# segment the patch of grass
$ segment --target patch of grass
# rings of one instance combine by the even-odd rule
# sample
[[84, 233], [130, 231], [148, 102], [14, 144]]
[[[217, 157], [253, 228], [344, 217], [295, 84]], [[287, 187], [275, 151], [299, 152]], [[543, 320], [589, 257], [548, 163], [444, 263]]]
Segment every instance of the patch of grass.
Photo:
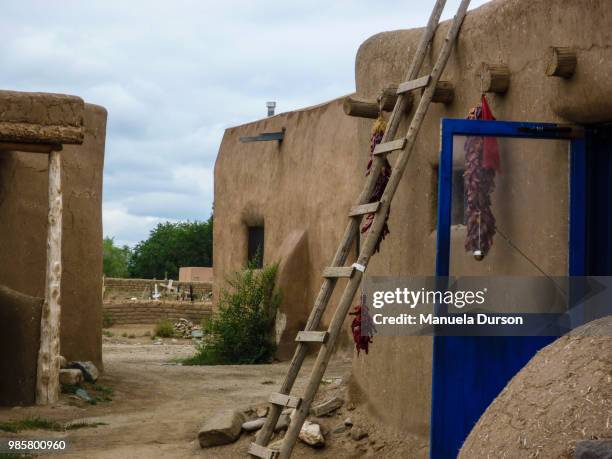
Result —
[[114, 389], [110, 387], [105, 386], [98, 384], [92, 384], [92, 389], [100, 393], [102, 393], [110, 395], [114, 394]]
[[151, 335], [151, 332], [147, 330], [148, 331], [143, 332], [145, 333], [142, 335], [146, 337]]
[[102, 334], [107, 337], [111, 337], [115, 335], [110, 331], [108, 330], [103, 330]]
[[81, 386], [80, 385], [72, 384], [61, 384], [61, 392], [67, 394], [75, 394], [77, 389], [81, 388]]
[[[99, 422], [88, 423], [83, 421], [72, 423], [63, 424], [59, 422], [50, 419], [38, 417], [30, 417], [21, 420], [15, 421], [0, 422], [0, 430], [7, 432], [16, 433], [27, 430], [41, 430], [58, 431], [73, 430], [90, 427], [94, 428], [101, 425], [106, 425], [105, 423]], [[7, 457], [15, 457], [14, 455], [12, 456], [4, 456]]]
[[0, 430], [7, 432], [17, 433], [24, 430], [34, 430], [41, 429], [39, 430], [64, 431], [64, 426], [58, 422], [49, 419], [38, 417], [31, 417], [16, 421], [0, 422]]
[[111, 327], [114, 323], [114, 320], [111, 314], [107, 312], [104, 312], [103, 315], [103, 328], [107, 328]]
[[61, 389], [62, 393], [71, 394], [76, 394], [77, 389], [85, 389], [92, 400], [86, 402], [92, 405], [96, 405], [100, 402], [109, 402], [113, 400], [110, 396], [114, 394], [114, 389], [99, 384], [83, 383], [82, 385], [66, 384], [61, 384]]
[[20, 453], [4, 452], [0, 452], [0, 459], [31, 459], [36, 457], [29, 453]]
[[182, 361], [184, 365], [254, 364], [261, 363], [268, 363], [272, 360], [275, 350], [275, 344], [271, 335], [278, 306], [280, 302], [280, 293], [274, 290], [278, 264], [268, 265], [261, 269], [257, 269], [256, 264], [251, 261], [243, 270], [235, 273], [228, 281], [230, 289], [221, 291], [217, 312], [206, 322], [203, 322], [203, 330], [207, 335], [207, 339], [197, 347], [197, 354]]
[[174, 337], [175, 333], [174, 327], [171, 321], [167, 319], [162, 319], [157, 322], [155, 326], [155, 335], [162, 337], [168, 338], [169, 337]]
[[123, 332], [121, 336], [125, 338], [129, 337], [128, 336], [127, 332]]
[[84, 428], [95, 428], [99, 426], [108, 425], [107, 423], [101, 422], [94, 422], [90, 423], [83, 421], [78, 421], [80, 422], [70, 423], [65, 425], [65, 430], [76, 430]]

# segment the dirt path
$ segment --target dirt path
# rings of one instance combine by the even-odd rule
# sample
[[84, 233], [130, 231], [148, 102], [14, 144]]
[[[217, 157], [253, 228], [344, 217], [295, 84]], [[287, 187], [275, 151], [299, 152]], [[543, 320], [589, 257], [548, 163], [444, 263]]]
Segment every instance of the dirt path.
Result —
[[[139, 338], [105, 338], [104, 351], [105, 372], [97, 382], [114, 389], [113, 400], [92, 406], [76, 400], [74, 396], [64, 394], [60, 403], [52, 408], [33, 407], [0, 409], [0, 421], [13, 420], [34, 416], [40, 416], [64, 422], [84, 421], [106, 423], [95, 428], [85, 428], [65, 433], [34, 431], [2, 435], [18, 438], [64, 437], [70, 442], [70, 449], [64, 454], [53, 457], [78, 458], [214, 458], [245, 457], [250, 439], [246, 434], [234, 445], [204, 450], [196, 443], [196, 435], [204, 418], [222, 408], [243, 408], [265, 401], [271, 391], [279, 386], [288, 366], [287, 362], [264, 365], [188, 367], [171, 364], [175, 359], [192, 355], [194, 346], [187, 340], [166, 340], [159, 346], [140, 334]], [[350, 369], [350, 361], [336, 359], [329, 367], [327, 375], [336, 377], [345, 376]], [[297, 391], [303, 389], [313, 363], [310, 359], [296, 384]], [[301, 445], [297, 457], [310, 457], [315, 451]]]

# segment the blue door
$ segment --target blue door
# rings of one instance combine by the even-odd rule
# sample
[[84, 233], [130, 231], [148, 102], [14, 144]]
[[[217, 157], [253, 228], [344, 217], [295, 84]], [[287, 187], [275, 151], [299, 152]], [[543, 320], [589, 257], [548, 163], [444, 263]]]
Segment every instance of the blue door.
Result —
[[[430, 456], [435, 459], [455, 458], [468, 434], [486, 409], [508, 382], [529, 360], [539, 349], [553, 341], [555, 337], [460, 337], [434, 336], [433, 356], [432, 407], [430, 434]], [[453, 210], [453, 175], [453, 145], [457, 136], [470, 136], [564, 141], [570, 147], [569, 182], [569, 195], [565, 200], [569, 207], [570, 225], [567, 231], [567, 271], [569, 275], [586, 275], [586, 190], [587, 165], [585, 147], [586, 143], [583, 130], [547, 123], [530, 123], [452, 119], [443, 119], [442, 124], [442, 146], [439, 165], [437, 238], [436, 257], [436, 276], [443, 278], [450, 275], [451, 237], [451, 226], [455, 217]], [[608, 171], [612, 178], [612, 163], [608, 162]], [[602, 233], [600, 237], [607, 240], [607, 235]]]

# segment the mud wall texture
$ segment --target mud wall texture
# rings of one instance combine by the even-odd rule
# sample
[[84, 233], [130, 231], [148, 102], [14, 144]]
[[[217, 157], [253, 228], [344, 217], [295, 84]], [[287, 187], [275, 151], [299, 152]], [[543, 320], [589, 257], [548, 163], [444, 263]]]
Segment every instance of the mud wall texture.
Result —
[[[502, 120], [585, 123], [612, 122], [612, 24], [612, 12], [606, 0], [495, 0], [469, 13], [442, 79], [455, 84], [455, 100], [449, 105], [433, 104], [424, 122], [414, 152], [391, 207], [390, 234], [368, 267], [368, 275], [434, 275], [440, 118], [464, 118], [481, 97], [480, 69], [483, 63], [508, 65], [511, 83], [507, 94], [488, 96], [495, 116]], [[337, 100], [317, 107], [282, 115], [226, 130], [215, 169], [215, 289], [227, 273], [246, 261], [247, 225], [265, 225], [265, 261], [281, 261], [289, 266], [279, 285], [289, 296], [282, 305], [279, 337], [292, 336], [303, 324], [321, 285], [321, 272], [332, 258], [346, 224], [346, 214], [362, 185], [372, 121], [345, 117]], [[489, 256], [481, 263], [464, 251], [465, 226], [459, 223], [452, 228], [451, 275], [542, 275], [532, 263], [551, 276], [567, 273], [568, 146], [566, 142], [505, 140], [500, 141], [503, 173], [498, 176], [492, 204], [500, 231], [533, 262], [528, 261], [498, 235]], [[426, 445], [429, 432], [432, 339], [426, 337], [404, 338], [376, 338], [369, 355], [354, 359], [353, 392], [368, 402], [374, 417], [408, 434], [420, 436]], [[402, 30], [375, 35], [362, 44], [356, 58], [357, 97], [374, 100], [382, 88], [402, 82], [422, 31]], [[569, 81], [545, 76], [550, 46], [572, 46], [578, 54], [577, 72]], [[279, 130], [287, 129], [284, 143], [239, 143], [238, 137]], [[429, 73], [451, 23], [442, 23], [420, 74]], [[462, 139], [455, 139], [455, 156], [459, 172], [462, 164]], [[327, 323], [339, 296], [337, 288], [323, 322]], [[407, 130], [407, 120], [400, 128], [400, 133]]]
[[[84, 119], [84, 141], [82, 145], [65, 145], [62, 153], [63, 219], [63, 270], [61, 300], [61, 353], [70, 360], [90, 360], [101, 367], [102, 246], [102, 223], [101, 216], [103, 163], [107, 113], [103, 107], [86, 104]], [[48, 195], [48, 178], [47, 155], [17, 152], [1, 152], [0, 158], [0, 249], [5, 261], [0, 266], [0, 283], [21, 293], [36, 297], [44, 297]]]
[[[128, 300], [132, 298], [143, 299], [150, 298], [150, 294], [154, 289], [157, 283], [159, 292], [166, 291], [158, 285], [167, 285], [168, 281], [163, 280], [116, 278], [105, 277], [103, 281], [103, 302], [118, 300]], [[172, 285], [181, 291], [189, 291], [189, 286], [192, 286], [194, 294], [198, 299], [211, 295], [212, 290], [212, 283], [206, 282], [173, 282]]]
[[105, 320], [110, 320], [112, 325], [133, 324], [151, 324], [156, 322], [161, 319], [165, 319], [176, 320], [182, 318], [188, 319], [197, 324], [205, 317], [209, 317], [212, 311], [212, 302], [167, 301], [114, 301], [103, 303], [103, 313]]
[[[345, 116], [342, 109], [342, 101], [338, 99], [322, 105], [280, 115], [226, 130], [215, 165], [214, 287], [217, 291], [223, 287], [229, 274], [243, 266], [247, 260], [248, 226], [264, 226], [264, 263], [280, 262], [278, 285], [282, 291], [283, 301], [278, 316], [277, 336], [280, 342], [279, 357], [286, 358], [291, 355], [296, 332], [303, 328], [320, 285], [322, 268], [329, 263], [344, 230], [343, 222], [362, 181], [367, 152], [359, 149], [356, 119]], [[241, 143], [239, 137], [256, 135], [263, 132], [279, 131], [284, 128], [286, 134], [281, 144], [276, 141]], [[325, 314], [324, 323], [329, 323], [330, 314]], [[340, 297], [336, 295], [332, 299], [332, 305]]]

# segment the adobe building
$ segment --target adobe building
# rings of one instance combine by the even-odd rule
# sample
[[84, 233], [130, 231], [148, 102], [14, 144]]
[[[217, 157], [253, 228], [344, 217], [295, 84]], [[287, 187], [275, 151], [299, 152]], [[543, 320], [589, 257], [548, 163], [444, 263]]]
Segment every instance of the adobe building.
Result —
[[40, 336], [41, 305], [44, 298], [47, 260], [48, 170], [48, 145], [55, 145], [61, 149], [61, 183], [63, 198], [62, 239], [62, 264], [60, 342], [60, 353], [69, 360], [89, 360], [102, 369], [101, 329], [102, 325], [102, 183], [107, 114], [103, 107], [84, 103], [80, 97], [53, 94], [0, 91], [0, 231], [0, 249], [4, 261], [0, 265], [0, 320], [3, 354], [0, 372], [4, 375], [0, 384], [0, 405], [33, 404]]
[[[608, 0], [494, 0], [468, 13], [442, 79], [453, 84], [454, 98], [431, 105], [391, 209], [389, 227], [391, 231], [369, 263], [366, 276], [434, 275], [437, 245], [438, 186], [442, 119], [465, 119], [485, 90], [496, 120], [569, 124], [586, 129], [586, 204], [587, 209], [584, 274], [609, 275], [611, 254], [609, 241], [610, 169], [612, 102], [612, 14]], [[329, 102], [226, 129], [215, 166], [214, 288], [219, 289], [228, 274], [243, 265], [256, 246], [263, 246], [264, 263], [281, 261], [278, 283], [284, 297], [277, 319], [280, 358], [291, 358], [295, 333], [303, 328], [322, 283], [322, 270], [329, 265], [346, 227], [348, 210], [354, 205], [363, 185], [374, 119], [345, 115], [342, 97]], [[466, 230], [463, 219], [463, 189], [454, 189], [449, 268], [451, 275], [566, 275], [570, 270], [569, 228], [572, 166], [568, 140], [499, 139], [502, 170], [491, 198], [498, 229], [490, 253], [480, 262], [464, 249]], [[368, 356], [353, 357], [353, 394], [366, 402], [377, 419], [427, 444], [430, 435], [433, 339], [429, 337], [375, 337]], [[357, 52], [355, 68], [356, 93], [350, 97], [374, 103], [383, 90], [402, 82], [423, 30], [415, 29], [379, 33], [365, 41]], [[564, 76], [549, 75], [552, 48], [567, 48], [576, 55], [575, 68]], [[449, 21], [441, 24], [419, 75], [429, 74], [449, 28]], [[453, 185], [462, 183], [465, 138], [454, 138]], [[328, 326], [344, 284], [340, 280], [323, 318], [323, 327]], [[240, 138], [283, 132], [283, 141], [242, 142]], [[491, 69], [502, 69], [504, 83], [495, 88], [488, 85]], [[405, 133], [418, 101], [418, 95], [398, 132]], [[349, 349], [352, 343], [347, 322], [340, 349]], [[355, 247], [345, 266], [355, 261]], [[393, 165], [396, 152], [388, 158]]]

